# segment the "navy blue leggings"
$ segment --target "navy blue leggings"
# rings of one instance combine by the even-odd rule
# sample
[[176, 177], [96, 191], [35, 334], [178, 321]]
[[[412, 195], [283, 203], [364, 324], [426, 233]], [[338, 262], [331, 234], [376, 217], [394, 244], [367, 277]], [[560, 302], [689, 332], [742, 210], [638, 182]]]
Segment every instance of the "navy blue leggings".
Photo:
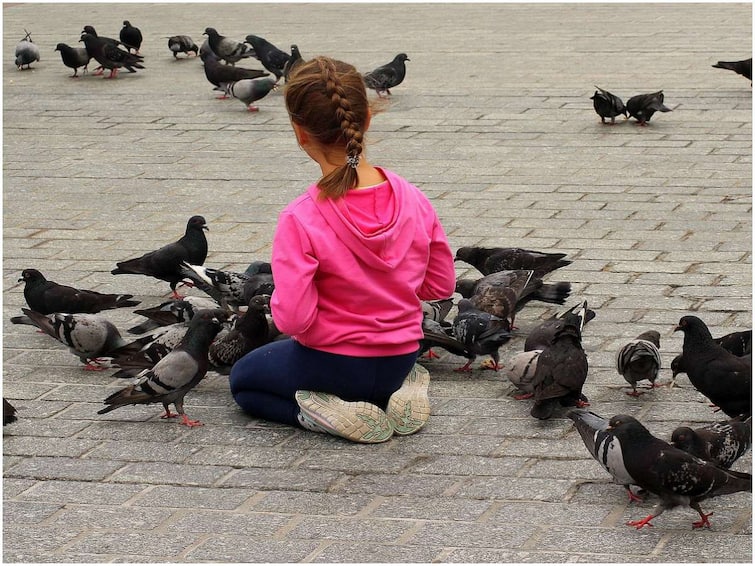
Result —
[[418, 352], [398, 356], [376, 357], [357, 357], [334, 354], [308, 348], [291, 339], [286, 339], [268, 344], [249, 352], [233, 366], [230, 376], [230, 386], [233, 397], [246, 413], [267, 420], [297, 426], [299, 409], [294, 397], [296, 390], [320, 391], [334, 394], [346, 401], [368, 401], [385, 409], [389, 398], [402, 384], [417, 359]]

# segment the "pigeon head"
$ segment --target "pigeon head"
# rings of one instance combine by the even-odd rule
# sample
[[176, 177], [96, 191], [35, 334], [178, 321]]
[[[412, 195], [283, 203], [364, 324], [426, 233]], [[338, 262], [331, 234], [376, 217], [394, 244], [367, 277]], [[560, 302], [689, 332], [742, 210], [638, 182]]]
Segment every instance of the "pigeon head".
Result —
[[455, 289], [457, 293], [468, 299], [470, 297], [474, 294], [474, 290], [477, 283], [477, 281], [469, 279], [458, 279], [456, 282]]
[[22, 271], [21, 278], [17, 281], [22, 282], [28, 282], [45, 281], [45, 278], [41, 272], [35, 269], [25, 269]]
[[399, 62], [410, 61], [409, 57], [404, 53], [399, 53], [394, 59], [394, 61]]
[[64, 47], [65, 49], [66, 45], [62, 43], [58, 43], [55, 48], [54, 51], [61, 51]]
[[96, 32], [94, 27], [90, 25], [86, 25], [88, 26], [84, 26], [83, 31], [80, 33], [84, 34], [88, 34], [92, 36], [97, 37], [97, 32]]
[[712, 336], [706, 324], [698, 317], [692, 315], [682, 316], [678, 324], [674, 329], [674, 332], [681, 331], [687, 336], [698, 338], [707, 338], [712, 340]]
[[650, 434], [648, 430], [635, 418], [629, 415], [622, 414], [618, 414], [609, 419], [608, 425], [607, 429], [616, 431], [623, 430], [628, 432], [633, 431], [631, 432], [643, 431], [648, 434]]
[[678, 427], [673, 432], [671, 438], [671, 444], [678, 448], [690, 453], [696, 434], [694, 430], [689, 427]]
[[680, 373], [687, 373], [683, 366], [683, 359], [681, 354], [675, 357], [672, 361], [670, 365], [672, 372], [672, 377], [676, 377]]
[[131, 25], [129, 21], [128, 20], [124, 20], [122, 25], [125, 27], [131, 27]]
[[187, 231], [192, 230], [205, 230], [209, 231], [209, 228], [204, 217], [200, 215], [195, 215], [190, 218], [187, 224]]
[[270, 295], [254, 295], [249, 302], [249, 308], [253, 310], [262, 310], [269, 313], [269, 308], [271, 297]]
[[203, 33], [203, 35], [206, 35], [212, 37], [217, 36], [219, 35], [215, 28], [209, 27], [207, 27]]
[[654, 330], [650, 330], [640, 334], [637, 339], [641, 340], [645, 340], [653, 343], [656, 347], [660, 347], [660, 333]]

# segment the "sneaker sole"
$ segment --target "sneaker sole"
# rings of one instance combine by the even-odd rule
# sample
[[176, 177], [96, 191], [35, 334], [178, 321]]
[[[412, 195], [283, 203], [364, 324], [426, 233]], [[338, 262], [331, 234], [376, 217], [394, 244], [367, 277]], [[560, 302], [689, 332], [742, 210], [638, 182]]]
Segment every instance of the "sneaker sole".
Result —
[[377, 406], [367, 402], [347, 402], [325, 393], [300, 390], [295, 393], [296, 400], [302, 412], [321, 427], [334, 435], [359, 443], [380, 443], [389, 440], [393, 434], [393, 429], [386, 413]]
[[427, 393], [430, 381], [430, 373], [419, 364], [415, 364], [401, 388], [390, 397], [386, 412], [396, 435], [409, 435], [417, 432], [425, 425], [431, 413], [430, 403]]

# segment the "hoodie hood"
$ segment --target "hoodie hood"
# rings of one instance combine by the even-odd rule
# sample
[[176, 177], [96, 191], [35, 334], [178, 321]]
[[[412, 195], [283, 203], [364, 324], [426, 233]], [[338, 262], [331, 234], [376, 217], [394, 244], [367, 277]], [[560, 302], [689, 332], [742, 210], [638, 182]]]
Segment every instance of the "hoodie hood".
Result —
[[378, 270], [385, 271], [393, 270], [403, 259], [413, 242], [415, 231], [422, 228], [416, 222], [416, 199], [409, 198], [410, 191], [417, 190], [402, 178], [391, 172], [381, 168], [377, 168], [387, 180], [383, 183], [371, 188], [350, 191], [341, 199], [319, 198], [320, 191], [316, 184], [309, 187], [308, 191], [316, 208], [336, 234], [340, 241], [358, 257]]

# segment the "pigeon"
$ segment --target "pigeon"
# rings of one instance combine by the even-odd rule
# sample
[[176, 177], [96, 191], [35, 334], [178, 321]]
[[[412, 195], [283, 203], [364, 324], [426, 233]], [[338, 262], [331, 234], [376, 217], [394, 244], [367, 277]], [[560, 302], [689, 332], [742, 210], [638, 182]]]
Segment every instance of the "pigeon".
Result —
[[524, 343], [524, 351], [528, 351], [546, 348], [551, 344], [555, 335], [556, 331], [563, 327], [564, 321], [568, 320], [577, 326], [581, 333], [585, 325], [596, 316], [596, 312], [588, 308], [586, 299], [565, 311], [556, 314], [541, 323], [530, 331], [527, 336]]
[[29, 32], [26, 32], [26, 37], [16, 44], [15, 51], [15, 64], [18, 70], [23, 70], [25, 64], [27, 69], [31, 69], [31, 63], [40, 61], [40, 52], [39, 48], [32, 40]]
[[451, 322], [445, 320], [453, 306], [453, 300], [450, 298], [436, 301], [420, 301], [423, 314], [422, 325], [424, 336], [420, 345], [420, 355], [424, 355], [428, 359], [439, 358], [431, 349], [435, 346], [441, 347], [453, 354], [469, 358], [473, 357], [464, 345], [452, 336], [453, 331]]
[[483, 311], [475, 307], [472, 301], [468, 299], [460, 299], [457, 306], [458, 313], [452, 324], [454, 337], [465, 346], [468, 352], [468, 362], [463, 366], [454, 370], [461, 372], [471, 371], [471, 366], [477, 355], [490, 355], [493, 362], [491, 366], [483, 366], [496, 371], [500, 369], [500, 360], [498, 351], [501, 345], [509, 341], [511, 336], [509, 323], [506, 319]]
[[251, 262], [247, 268], [246, 268], [244, 273], [248, 275], [254, 275], [260, 273], [265, 273], [272, 274], [272, 266], [269, 262], [257, 260]]
[[126, 330], [131, 334], [142, 334], [162, 326], [166, 326], [180, 322], [188, 322], [198, 310], [218, 308], [220, 306], [214, 299], [203, 297], [186, 296], [182, 299], [171, 299], [151, 308], [135, 310], [134, 313], [145, 317], [148, 319]]
[[[714, 339], [715, 343], [721, 346], [726, 350], [739, 357], [751, 356], [751, 352], [752, 330], [734, 332]], [[670, 383], [671, 388], [675, 385], [676, 377], [679, 373], [686, 373], [685, 364], [682, 354], [678, 354], [672, 361], [670, 365], [672, 372], [672, 379]]]
[[168, 47], [173, 54], [174, 58], [178, 58], [178, 53], [186, 53], [187, 55], [191, 52], [198, 57], [199, 49], [190, 36], [186, 35], [176, 35], [168, 38]]
[[284, 69], [291, 56], [278, 48], [264, 38], [251, 34], [246, 36], [245, 41], [253, 47], [255, 53], [255, 57], [261, 62], [264, 68], [272, 73], [276, 76], [277, 83], [284, 74]]
[[128, 48], [129, 52], [133, 49], [135, 53], [139, 53], [140, 48], [143, 40], [142, 34], [138, 27], [132, 26], [128, 20], [123, 20], [123, 26], [120, 31], [119, 36], [121, 43]]
[[575, 325], [581, 333], [584, 325], [595, 317], [595, 312], [587, 307], [587, 301], [583, 301], [566, 310], [551, 317], [530, 331], [524, 343], [524, 352], [517, 354], [510, 359], [506, 373], [509, 380], [524, 393], [513, 395], [516, 400], [526, 399], [533, 396], [532, 382], [534, 378], [540, 354], [551, 345], [557, 331], [561, 329], [568, 322]]
[[176, 291], [176, 287], [182, 279], [180, 268], [183, 261], [202, 266], [207, 256], [208, 246], [204, 231], [209, 229], [203, 216], [195, 215], [188, 220], [185, 233], [179, 240], [136, 258], [116, 263], [117, 267], [110, 272], [114, 274], [142, 274], [168, 282], [174, 298], [181, 298]]
[[157, 362], [163, 358], [179, 344], [188, 330], [190, 319], [170, 325], [161, 327], [150, 333], [144, 335], [112, 351], [106, 353], [106, 357], [112, 358], [111, 365], [121, 369], [112, 375], [117, 378], [126, 378], [133, 377], [146, 369], [152, 368]]
[[630, 501], [643, 501], [629, 486], [637, 484], [625, 467], [620, 444], [609, 427], [609, 420], [585, 409], [572, 409], [565, 415], [572, 420], [588, 451], [591, 455], [612, 477], [615, 483], [622, 485], [626, 489]]
[[657, 517], [667, 510], [680, 505], [688, 505], [699, 514], [700, 520], [693, 523], [693, 528], [710, 527], [709, 518], [713, 513], [704, 514], [700, 506], [701, 501], [712, 497], [744, 491], [752, 492], [752, 478], [751, 474], [726, 470], [683, 451], [654, 436], [634, 417], [627, 415], [616, 415], [609, 420], [608, 429], [613, 435], [616, 443], [617, 457], [620, 455], [629, 477], [642, 488], [658, 496], [661, 500], [649, 515], [643, 519], [626, 523], [639, 529], [647, 525], [652, 526], [651, 520]]
[[752, 442], [751, 415], [746, 418], [738, 417], [733, 419], [716, 423], [697, 429], [682, 426], [674, 430], [671, 437], [671, 444], [680, 449], [706, 461], [711, 462], [728, 470], [736, 460], [747, 452]]
[[274, 289], [273, 275], [269, 273], [258, 273], [253, 275], [204, 267], [200, 265], [193, 265], [185, 262], [181, 265], [180, 272], [184, 279], [189, 279], [196, 287], [205, 292], [222, 306], [235, 307], [247, 305], [254, 295], [271, 295]]
[[303, 62], [303, 59], [299, 50], [298, 46], [295, 44], [291, 44], [291, 54], [283, 69], [283, 76], [285, 81], [287, 82], [291, 74], [295, 68]]
[[598, 89], [590, 99], [593, 100], [593, 105], [596, 112], [600, 117], [603, 124], [606, 124], [605, 118], [610, 118], [610, 125], [615, 125], [615, 117], [623, 114], [626, 118], [630, 117], [622, 100], [617, 96], [597, 86], [594, 87]]
[[60, 52], [62, 60], [65, 66], [74, 69], [74, 73], [71, 78], [78, 78], [78, 68], [83, 67], [86, 74], [88, 64], [91, 58], [86, 48], [72, 47], [64, 43], [58, 43], [55, 50]]
[[233, 365], [247, 353], [265, 344], [270, 341], [268, 321], [266, 315], [269, 310], [270, 295], [255, 295], [249, 302], [247, 310], [243, 314], [237, 315], [231, 329], [226, 333], [220, 334], [210, 346], [208, 357], [209, 361], [216, 370], [222, 373], [228, 373]]
[[626, 109], [628, 113], [638, 121], [638, 125], [642, 126], [646, 126], [648, 122], [656, 111], [665, 112], [669, 112], [672, 110], [663, 104], [664, 100], [664, 96], [662, 91], [658, 91], [654, 93], [635, 95], [628, 100], [626, 104]]
[[533, 270], [511, 270], [494, 272], [477, 280], [463, 279], [458, 279], [456, 283], [456, 291], [465, 298], [469, 298], [475, 307], [501, 318], [509, 319], [511, 329], [515, 329], [514, 321], [516, 314], [528, 301], [535, 300], [562, 305], [571, 292], [571, 284], [567, 282], [551, 283], [543, 283], [542, 279], [535, 277]]
[[249, 112], [255, 112], [260, 110], [257, 106], [252, 105], [252, 103], [263, 98], [273, 90], [277, 89], [277, 82], [270, 78], [260, 78], [256, 79], [244, 79], [239, 81], [228, 83], [226, 87], [226, 94], [243, 102]]
[[485, 276], [495, 272], [511, 270], [533, 270], [535, 278], [541, 278], [546, 274], [573, 263], [565, 258], [566, 254], [560, 253], [548, 253], [518, 248], [506, 248], [462, 247], [457, 250], [454, 261], [463, 261], [473, 266]]
[[84, 43], [87, 51], [93, 58], [99, 62], [102, 67], [110, 70], [110, 75], [104, 78], [116, 78], [119, 69], [123, 67], [127, 68], [130, 72], [136, 72], [135, 69], [144, 69], [142, 63], [143, 57], [123, 50], [109, 42], [106, 38], [95, 36], [86, 33], [81, 36], [80, 41]]
[[[210, 344], [221, 328], [221, 322], [213, 311], [203, 311], [193, 318], [186, 334], [180, 344], [151, 368], [140, 373], [136, 382], [119, 391], [115, 392], [104, 400], [105, 407], [97, 412], [103, 414], [127, 405], [140, 404], [162, 403], [165, 411], [161, 418], [181, 417], [183, 425], [191, 427], [203, 425], [200, 421], [189, 419], [184, 410], [183, 403], [185, 395], [202, 380], [208, 369], [208, 352]], [[174, 404], [178, 414], [172, 414], [169, 408], [170, 404]]]
[[390, 89], [402, 83], [405, 77], [406, 69], [405, 62], [410, 60], [405, 53], [400, 53], [389, 63], [378, 67], [362, 76], [367, 88], [374, 89], [380, 98], [383, 92], [387, 95], [391, 95]]
[[699, 317], [688, 315], [681, 318], [674, 330], [684, 332], [683, 352], [683, 366], [693, 386], [730, 417], [735, 417], [741, 414], [751, 414], [752, 396], [752, 368], [751, 359], [738, 357], [727, 351], [721, 346], [715, 343], [708, 328]]
[[752, 58], [750, 58], [745, 60], [729, 62], [723, 61], [719, 61], [715, 64], [711, 67], [724, 69], [733, 71], [752, 81]]
[[35, 269], [24, 269], [18, 282], [25, 282], [24, 293], [25, 299], [30, 309], [41, 314], [46, 315], [57, 312], [76, 313], [97, 313], [103, 310], [135, 306], [141, 303], [137, 300], [132, 300], [133, 294], [106, 294], [59, 284], [53, 281], [47, 280], [41, 272]]
[[660, 344], [660, 334], [656, 331], [651, 330], [643, 333], [620, 348], [616, 355], [616, 369], [632, 387], [632, 391], [626, 394], [637, 397], [643, 393], [636, 390], [637, 381], [648, 380], [651, 384], [651, 388], [656, 386], [655, 382], [657, 378], [662, 362], [659, 350]]
[[84, 370], [98, 371], [104, 369], [98, 358], [102, 357], [109, 352], [127, 344], [116, 327], [110, 322], [98, 314], [78, 313], [53, 313], [47, 316], [25, 308], [21, 308], [25, 316], [11, 317], [11, 322], [15, 324], [26, 324], [35, 326], [64, 345], [85, 364]]
[[220, 62], [217, 56], [210, 52], [202, 54], [200, 51], [200, 58], [203, 60], [205, 75], [208, 81], [216, 87], [212, 90], [217, 90], [224, 93], [218, 99], [223, 99], [228, 98], [227, 92], [227, 85], [240, 80], [249, 79], [254, 79], [268, 76], [270, 74], [261, 70], [249, 69], [227, 65]]
[[[87, 34], [91, 35], [95, 37], [100, 37], [102, 40], [115, 48], [119, 48], [122, 45], [120, 41], [116, 39], [103, 36], [99, 36], [94, 27], [90, 25], [85, 25], [81, 33], [82, 35]], [[104, 67], [101, 65], [97, 67], [93, 73], [93, 75], [100, 75], [104, 73]], [[136, 72], [136, 68], [128, 68], [129, 72]], [[87, 50], [90, 57], [92, 57], [92, 53]]]
[[208, 44], [213, 53], [219, 58], [232, 66], [241, 59], [255, 56], [254, 50], [242, 42], [236, 41], [221, 35], [213, 27], [207, 27], [202, 35], [208, 35]]
[[588, 372], [588, 361], [581, 343], [581, 333], [577, 325], [571, 321], [565, 319], [563, 327], [556, 331], [551, 344], [539, 355], [532, 383], [534, 404], [530, 412], [531, 416], [543, 420], [551, 417], [557, 402], [564, 406], [572, 406], [583, 407], [589, 404], [582, 391]]
[[3, 396], [3, 427], [14, 422], [18, 419], [17, 415], [17, 411], [15, 407]]

